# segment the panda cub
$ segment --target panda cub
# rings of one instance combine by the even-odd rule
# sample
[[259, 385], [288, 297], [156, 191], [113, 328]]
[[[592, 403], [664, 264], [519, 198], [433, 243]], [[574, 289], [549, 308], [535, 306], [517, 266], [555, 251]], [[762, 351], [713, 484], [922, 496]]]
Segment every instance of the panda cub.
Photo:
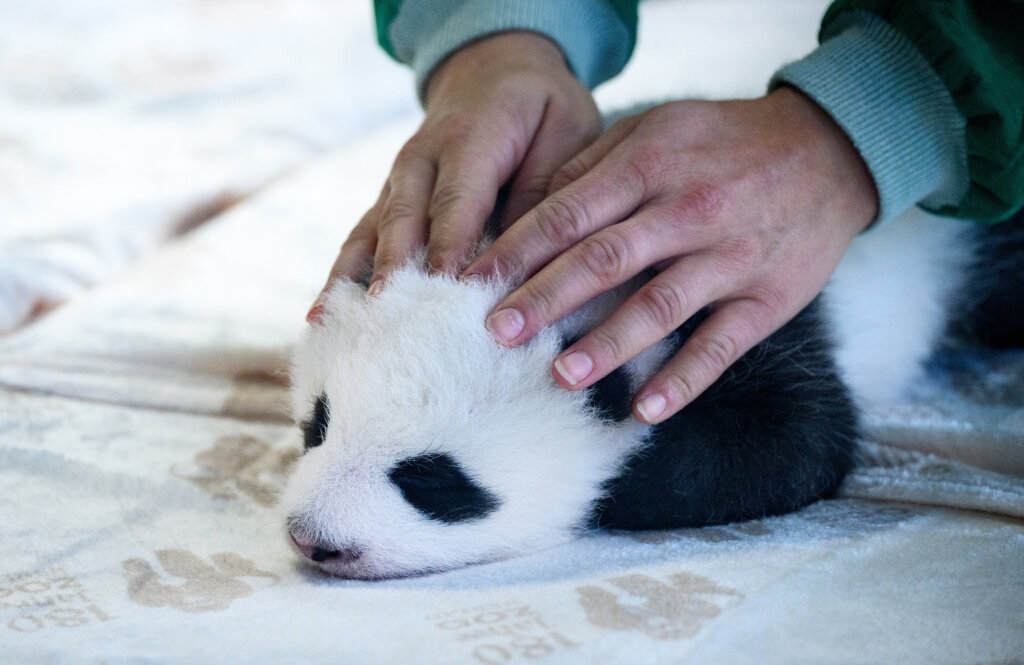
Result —
[[[295, 468], [281, 502], [290, 537], [299, 554], [325, 571], [348, 578], [376, 579], [434, 572], [527, 553], [568, 541], [590, 528], [659, 529], [726, 523], [792, 511], [835, 492], [850, 467], [858, 435], [857, 406], [896, 399], [948, 328], [948, 311], [968, 309], [964, 286], [979, 283], [974, 273], [992, 262], [975, 260], [992, 248], [973, 224], [933, 216], [916, 209], [855, 241], [823, 294], [792, 321], [749, 352], [696, 401], [660, 425], [645, 426], [630, 415], [631, 396], [680, 345], [702, 318], [699, 314], [672, 335], [585, 391], [570, 392], [556, 385], [549, 372], [554, 357], [608, 314], [639, 282], [601, 296], [518, 349], [500, 347], [482, 325], [486, 314], [512, 287], [501, 281], [467, 283], [425, 273], [420, 257], [392, 275], [379, 295], [368, 298], [364, 284], [340, 281], [327, 293], [324, 316], [309, 329], [294, 356], [293, 411], [303, 430], [305, 451]], [[1023, 246], [1020, 222], [1011, 227], [1014, 242]], [[1022, 276], [1021, 261], [1007, 275]]]

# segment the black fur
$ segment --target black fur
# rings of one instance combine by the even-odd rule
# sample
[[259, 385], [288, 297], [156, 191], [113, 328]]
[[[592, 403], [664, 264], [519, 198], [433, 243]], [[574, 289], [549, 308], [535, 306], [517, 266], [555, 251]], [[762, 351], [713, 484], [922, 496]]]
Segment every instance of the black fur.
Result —
[[[743, 356], [710, 388], [679, 413], [653, 428], [648, 444], [629, 459], [621, 474], [606, 484], [606, 496], [595, 506], [595, 524], [627, 529], [659, 529], [724, 523], [792, 511], [834, 492], [850, 467], [858, 432], [856, 411], [851, 396], [837, 374], [830, 341], [823, 326], [817, 300], [779, 331]], [[676, 338], [680, 345], [707, 314], [703, 312], [679, 329]]]
[[614, 422], [621, 421], [632, 416], [632, 391], [629, 376], [623, 368], [617, 368], [597, 382], [588, 390], [588, 404], [601, 419]]
[[304, 450], [308, 450], [323, 444], [325, 438], [329, 420], [329, 406], [326, 394], [322, 393], [318, 398], [315, 404], [312, 412], [308, 419], [302, 422], [301, 426], [304, 437]]
[[957, 340], [997, 348], [1024, 347], [1024, 209], [1003, 222], [979, 231], [975, 239], [975, 258], [968, 272], [967, 287], [954, 304], [950, 331]]
[[463, 522], [484, 517], [497, 509], [500, 503], [496, 496], [471, 480], [451, 456], [441, 453], [431, 453], [403, 460], [389, 471], [389, 478], [400, 490], [405, 498], [411, 505], [429, 518], [447, 523]]

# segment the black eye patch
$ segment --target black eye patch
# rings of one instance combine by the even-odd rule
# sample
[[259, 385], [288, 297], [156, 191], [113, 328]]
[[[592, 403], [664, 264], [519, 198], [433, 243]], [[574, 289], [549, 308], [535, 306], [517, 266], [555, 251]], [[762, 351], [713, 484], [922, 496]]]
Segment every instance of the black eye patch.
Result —
[[307, 450], [321, 445], [324, 441], [326, 435], [329, 419], [329, 409], [326, 395], [322, 393], [318, 398], [316, 402], [312, 413], [309, 418], [301, 423], [301, 427], [304, 435], [304, 449]]
[[482, 518], [496, 510], [500, 503], [495, 495], [479, 486], [464, 473], [458, 463], [449, 455], [435, 453], [404, 459], [389, 471], [389, 479], [398, 487], [406, 501], [429, 518], [447, 523], [454, 523]]

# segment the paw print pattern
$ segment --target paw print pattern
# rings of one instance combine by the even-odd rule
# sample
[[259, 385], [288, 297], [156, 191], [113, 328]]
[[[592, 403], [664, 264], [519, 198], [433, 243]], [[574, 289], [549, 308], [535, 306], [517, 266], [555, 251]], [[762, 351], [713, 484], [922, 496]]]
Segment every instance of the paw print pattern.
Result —
[[639, 631], [657, 640], [675, 640], [695, 636], [706, 621], [715, 617], [726, 607], [743, 598], [737, 591], [724, 587], [705, 577], [685, 572], [669, 575], [667, 583], [646, 575], [632, 574], [606, 580], [615, 590], [591, 585], [576, 588], [582, 606], [590, 623], [601, 628], [624, 631]]
[[187, 481], [215, 497], [226, 499], [236, 499], [241, 493], [266, 508], [275, 504], [279, 490], [283, 485], [288, 472], [298, 457], [298, 449], [277, 450], [264, 440], [244, 435], [220, 437], [210, 449], [195, 454], [195, 463], [199, 473], [186, 473], [173, 466], [171, 470], [172, 475]]
[[139, 558], [126, 559], [123, 563], [123, 573], [131, 600], [138, 604], [151, 607], [170, 607], [187, 612], [207, 612], [224, 610], [236, 599], [249, 596], [254, 592], [254, 587], [238, 578], [262, 578], [271, 580], [270, 584], [276, 583], [280, 578], [275, 574], [257, 569], [252, 562], [232, 553], [220, 553], [212, 555], [211, 559], [214, 565], [210, 565], [189, 551], [172, 549], [155, 551], [157, 558], [169, 577], [184, 580], [166, 584], [164, 579], [147, 560]]

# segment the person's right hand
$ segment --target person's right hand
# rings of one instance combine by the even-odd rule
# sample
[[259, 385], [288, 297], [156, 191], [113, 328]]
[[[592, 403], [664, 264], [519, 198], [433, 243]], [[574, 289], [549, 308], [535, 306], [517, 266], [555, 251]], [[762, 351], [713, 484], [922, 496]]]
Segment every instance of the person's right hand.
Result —
[[[516, 31], [497, 34], [463, 47], [435, 69], [427, 85], [424, 123], [399, 153], [376, 203], [362, 218], [343, 245], [323, 290], [339, 277], [355, 278], [372, 261], [371, 295], [379, 288], [382, 279], [426, 243], [429, 268], [454, 275], [465, 266], [493, 210], [499, 189], [507, 184], [508, 201], [498, 215], [501, 231], [543, 199], [554, 172], [601, 133], [601, 118], [589, 90], [573, 76], [559, 48], [547, 38], [531, 32]], [[311, 321], [319, 317], [319, 297], [307, 317]]]

